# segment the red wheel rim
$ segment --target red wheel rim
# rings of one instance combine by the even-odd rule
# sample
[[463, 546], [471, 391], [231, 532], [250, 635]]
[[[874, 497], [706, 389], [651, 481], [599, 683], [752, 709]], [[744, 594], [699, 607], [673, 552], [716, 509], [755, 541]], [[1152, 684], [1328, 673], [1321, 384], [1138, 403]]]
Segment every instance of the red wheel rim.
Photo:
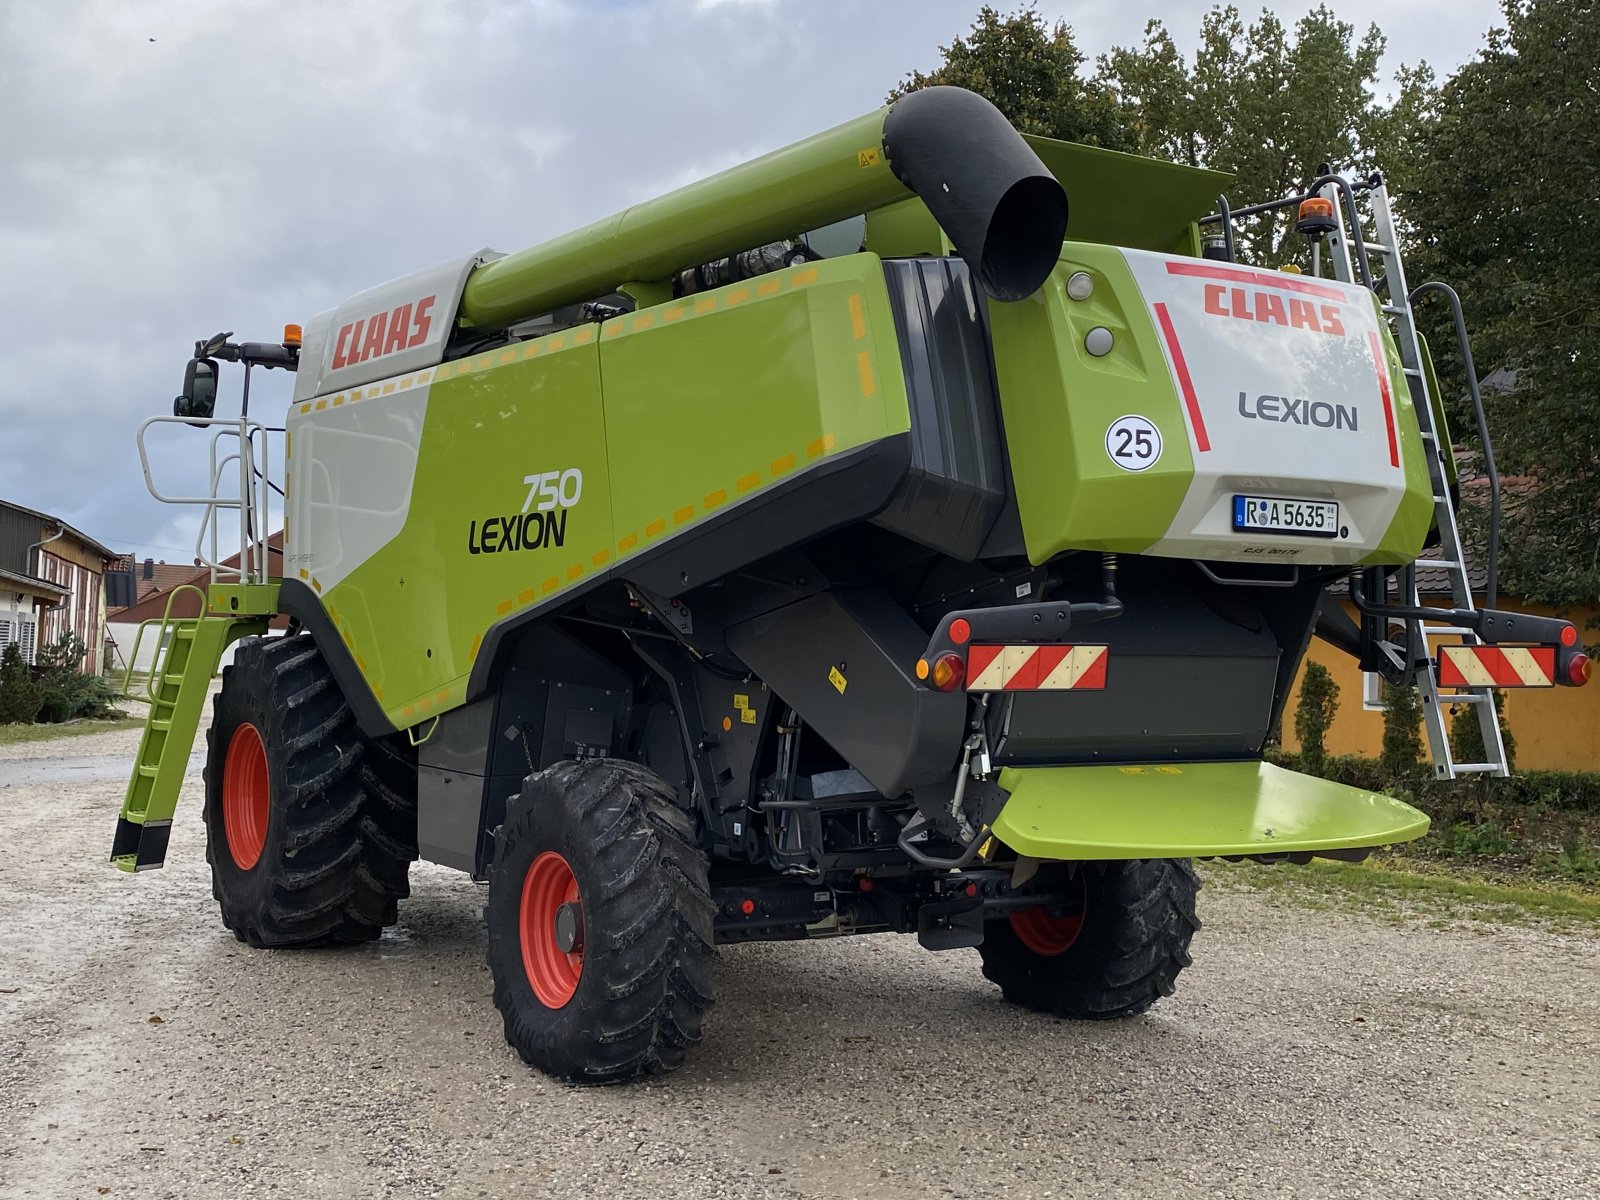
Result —
[[222, 790], [223, 825], [229, 852], [237, 867], [246, 871], [255, 867], [263, 851], [269, 819], [270, 799], [267, 759], [261, 735], [254, 725], [245, 722], [236, 728], [230, 740], [224, 763]]
[[569, 864], [560, 853], [548, 851], [539, 855], [530, 866], [524, 880], [520, 908], [520, 936], [523, 961], [528, 980], [537, 999], [548, 1008], [559, 1009], [569, 1002], [576, 991], [583, 969], [583, 952], [581, 946], [570, 952], [561, 949], [556, 936], [557, 917], [563, 906], [579, 904], [580, 898], [578, 884]]
[[1086, 906], [1086, 890], [1080, 873], [1077, 878], [1079, 898], [1075, 911], [1059, 915], [1052, 913], [1044, 906], [1009, 913], [1009, 922], [1016, 935], [1026, 948], [1041, 956], [1052, 957], [1064, 954], [1076, 942], [1082, 931]]

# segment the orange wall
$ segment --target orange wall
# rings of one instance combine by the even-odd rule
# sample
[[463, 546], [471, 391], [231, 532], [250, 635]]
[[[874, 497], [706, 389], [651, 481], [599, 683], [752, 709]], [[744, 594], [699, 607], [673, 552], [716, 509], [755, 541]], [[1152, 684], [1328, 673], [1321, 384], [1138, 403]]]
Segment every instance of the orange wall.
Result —
[[[1505, 706], [1506, 720], [1515, 740], [1514, 766], [1522, 770], [1551, 769], [1574, 771], [1600, 771], [1600, 670], [1587, 687], [1507, 690]], [[1329, 754], [1377, 757], [1380, 752], [1383, 728], [1381, 711], [1362, 710], [1363, 680], [1355, 659], [1314, 637], [1307, 657], [1328, 668], [1339, 687], [1339, 709], [1326, 739]], [[1600, 610], [1589, 607], [1560, 613], [1575, 624], [1587, 644], [1596, 642], [1596, 631], [1585, 626]], [[1293, 718], [1301, 681], [1297, 679], [1284, 715], [1283, 730], [1285, 749], [1298, 750]], [[1501, 600], [1501, 608], [1541, 615], [1553, 615], [1550, 609]]]

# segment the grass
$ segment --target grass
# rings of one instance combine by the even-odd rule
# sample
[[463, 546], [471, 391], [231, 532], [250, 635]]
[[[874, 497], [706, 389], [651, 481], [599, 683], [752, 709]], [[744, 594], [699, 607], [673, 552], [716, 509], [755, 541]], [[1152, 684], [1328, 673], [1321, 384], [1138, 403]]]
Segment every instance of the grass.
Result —
[[46, 741], [138, 728], [144, 724], [144, 719], [130, 717], [120, 719], [84, 721], [73, 724], [18, 724], [0, 725], [0, 745], [10, 745]]
[[1214, 863], [1204, 865], [1205, 882], [1221, 891], [1241, 890], [1265, 893], [1311, 909], [1359, 913], [1402, 924], [1440, 926], [1489, 923], [1535, 925], [1560, 931], [1600, 933], [1600, 887], [1542, 881], [1520, 876], [1510, 880], [1464, 866], [1389, 854], [1356, 864], [1317, 860], [1307, 866]]

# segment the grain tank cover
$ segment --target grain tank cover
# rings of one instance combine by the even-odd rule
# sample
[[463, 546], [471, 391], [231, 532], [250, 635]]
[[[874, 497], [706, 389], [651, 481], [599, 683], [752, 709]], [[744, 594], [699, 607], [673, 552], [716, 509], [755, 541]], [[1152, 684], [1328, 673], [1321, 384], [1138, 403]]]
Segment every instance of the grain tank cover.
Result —
[[[1373, 294], [1363, 287], [1289, 273], [1126, 250], [1123, 254], [1154, 322], [1181, 404], [1194, 466], [1192, 482], [1155, 554], [1214, 559], [1263, 558], [1305, 563], [1355, 563], [1378, 550], [1389, 534], [1411, 481], [1424, 479], [1417, 428], [1403, 377], [1392, 362]], [[1272, 524], [1327, 522], [1278, 531], [1257, 527], [1243, 508], [1281, 510]], [[1418, 541], [1427, 526], [1423, 520], [1411, 535]]]
[[455, 321], [466, 279], [477, 266], [503, 256], [487, 248], [463, 259], [428, 268], [361, 292], [336, 308], [317, 315], [306, 324], [293, 400], [297, 403], [328, 392], [352, 387], [439, 365]]
[[1334, 281], [1190, 257], [1068, 241], [1053, 277], [1032, 301], [988, 308], [1008, 451], [1028, 555], [1039, 564], [1068, 550], [1096, 550], [1190, 559], [1307, 565], [1405, 564], [1419, 552], [1431, 522], [1431, 489], [1417, 416], [1394, 345], [1370, 290]]

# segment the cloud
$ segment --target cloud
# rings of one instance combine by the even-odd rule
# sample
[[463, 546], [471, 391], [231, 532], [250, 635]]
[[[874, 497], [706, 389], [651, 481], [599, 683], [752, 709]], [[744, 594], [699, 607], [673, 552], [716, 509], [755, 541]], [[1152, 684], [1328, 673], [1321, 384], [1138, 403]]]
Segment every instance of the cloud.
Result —
[[[64, 0], [0, 6], [0, 164], [0, 280], [0, 496], [54, 512], [107, 542], [186, 560], [199, 514], [161, 506], [146, 496], [133, 443], [138, 423], [169, 408], [194, 340], [224, 328], [261, 341], [369, 286], [489, 244], [512, 251], [872, 109], [906, 71], [935, 65], [939, 46], [971, 24], [978, 0], [861, 4], [840, 0], [467, 0], [361, 0], [333, 6], [302, 0], [211, 2]], [[1090, 53], [1137, 40], [1146, 12], [1046, 2], [1040, 10], [1071, 19]], [[205, 437], [194, 430], [165, 429], [151, 465], [175, 489], [204, 483]], [[1405, 13], [1410, 58], [1439, 51], [1439, 3], [1432, 29]], [[289, 383], [278, 373], [260, 382], [251, 411], [281, 413]], [[1205, 6], [1169, 3], [1149, 6], [1188, 37]], [[1340, 5], [1347, 20], [1379, 15], [1376, 2]], [[1463, 50], [1477, 33], [1451, 7]], [[1494, 18], [1493, 0], [1478, 0], [1483, 27]]]

